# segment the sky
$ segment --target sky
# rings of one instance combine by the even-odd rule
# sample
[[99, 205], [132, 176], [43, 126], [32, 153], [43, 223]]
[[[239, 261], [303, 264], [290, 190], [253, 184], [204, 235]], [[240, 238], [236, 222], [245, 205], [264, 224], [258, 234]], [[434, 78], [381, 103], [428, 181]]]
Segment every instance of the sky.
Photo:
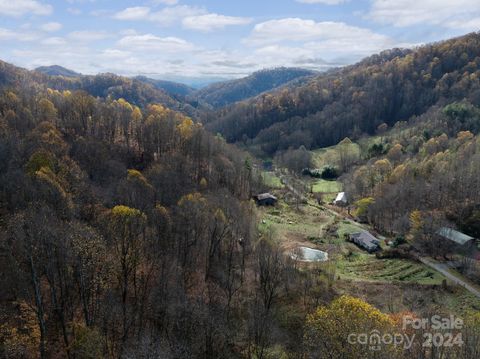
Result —
[[322, 71], [329, 68], [353, 63], [369, 55], [394, 47], [412, 47], [480, 30], [480, 0], [145, 0], [141, 1], [117, 0], [0, 0], [0, 59], [30, 69], [40, 66], [57, 64], [84, 74], [111, 72], [128, 76], [141, 75], [172, 80], [238, 78], [260, 69], [287, 66], [299, 67]]

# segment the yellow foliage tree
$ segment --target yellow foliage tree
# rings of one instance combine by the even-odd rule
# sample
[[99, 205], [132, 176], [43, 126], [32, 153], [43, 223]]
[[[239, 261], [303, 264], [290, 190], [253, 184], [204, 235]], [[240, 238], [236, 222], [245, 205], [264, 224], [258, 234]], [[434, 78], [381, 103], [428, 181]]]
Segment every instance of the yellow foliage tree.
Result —
[[391, 183], [395, 183], [399, 181], [405, 174], [407, 170], [407, 166], [404, 164], [400, 164], [393, 170], [389, 178], [389, 182]]
[[123, 109], [129, 112], [131, 112], [133, 111], [133, 107], [132, 106], [129, 102], [122, 98], [121, 98], [116, 102], [120, 105], [121, 109]]
[[135, 124], [140, 124], [141, 121], [143, 117], [141, 110], [136, 106], [135, 106], [132, 112], [132, 119]]
[[457, 134], [457, 138], [458, 142], [462, 144], [472, 139], [475, 136], [469, 131], [461, 131]]
[[409, 217], [410, 221], [410, 226], [412, 234], [414, 235], [418, 234], [421, 230], [423, 226], [423, 219], [422, 212], [418, 210], [415, 210], [411, 212]]
[[368, 208], [375, 202], [373, 197], [367, 197], [359, 200], [355, 203], [356, 209], [354, 214], [358, 217], [364, 217], [366, 216], [368, 212]]
[[386, 175], [391, 171], [392, 167], [392, 165], [388, 159], [382, 159], [376, 161], [373, 166], [378, 172], [381, 176], [385, 176]]
[[160, 116], [164, 116], [168, 111], [165, 107], [159, 104], [153, 104], [149, 106], [148, 105], [148, 110], [149, 114], [155, 116], [155, 115]]
[[373, 330], [383, 334], [393, 327], [395, 323], [389, 316], [383, 313], [368, 303], [358, 298], [345, 295], [334, 300], [330, 305], [318, 307], [314, 313], [307, 316], [304, 340], [307, 350], [311, 357], [318, 358], [342, 358], [346, 359], [369, 358], [372, 354], [370, 343], [364, 345], [353, 340], [360, 334], [370, 334]]
[[57, 110], [51, 101], [45, 98], [44, 98], [39, 101], [38, 106], [39, 110], [39, 114], [41, 121], [46, 121], [50, 122], [55, 120], [57, 116]]
[[119, 205], [112, 208], [111, 212], [112, 216], [115, 220], [124, 221], [126, 222], [134, 218], [138, 219], [139, 218], [143, 219], [146, 217], [145, 216], [140, 210], [126, 206], [122, 205]]
[[193, 132], [193, 125], [194, 125], [193, 121], [189, 118], [185, 118], [178, 126], [177, 124], [177, 130], [183, 140], [187, 140], [192, 136]]
[[404, 147], [400, 144], [396, 144], [388, 151], [387, 155], [388, 159], [394, 162], [396, 162], [400, 160], [402, 154], [403, 148]]
[[194, 193], [192, 193], [182, 196], [178, 203], [179, 206], [183, 206], [189, 203], [189, 202], [194, 203], [206, 203], [206, 199], [200, 193], [196, 192]]

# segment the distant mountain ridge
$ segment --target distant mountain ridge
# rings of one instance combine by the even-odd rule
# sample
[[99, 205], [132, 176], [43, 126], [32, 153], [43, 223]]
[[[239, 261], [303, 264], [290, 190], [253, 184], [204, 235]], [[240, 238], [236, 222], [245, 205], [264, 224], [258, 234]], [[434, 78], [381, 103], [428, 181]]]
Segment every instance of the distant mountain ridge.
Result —
[[[285, 85], [297, 86], [301, 84], [309, 78], [316, 74], [316, 72], [300, 68], [295, 68], [279, 67], [281, 68], [267, 69], [255, 72], [248, 76], [238, 79], [215, 82], [199, 89], [192, 87], [180, 82], [152, 78], [144, 76], [137, 76], [130, 79], [145, 84], [163, 92], [177, 101], [195, 103], [193, 104], [201, 103], [212, 108], [219, 108], [254, 97], [264, 92], [268, 92]], [[58, 65], [52, 65], [50, 66], [42, 66], [35, 69], [34, 72], [48, 76], [59, 77], [63, 77], [69, 79], [80, 79], [80, 82], [84, 83], [91, 89], [92, 82], [97, 82], [102, 77], [103, 86], [108, 82], [112, 82], [112, 86], [118, 86], [118, 79], [122, 78], [126, 79], [128, 78], [112, 74], [85, 75]], [[95, 90], [94, 95], [101, 96], [106, 95]], [[105, 81], [105, 77], [109, 77], [109, 80]]]
[[[198, 117], [198, 109], [196, 105], [182, 99], [178, 99], [168, 93], [164, 90], [156, 88], [151, 84], [143, 82], [138, 80], [109, 73], [94, 75], [79, 75], [74, 77], [61, 75], [57, 75], [60, 67], [53, 67], [55, 75], [49, 75], [41, 71], [34, 70], [32, 71], [4, 62], [0, 60], [0, 88], [6, 88], [13, 87], [23, 84], [30, 87], [32, 83], [42, 86], [61, 91], [68, 90], [72, 91], [79, 90], [83, 90], [95, 97], [118, 99], [122, 98], [132, 104], [145, 108], [149, 105], [155, 103], [161, 104], [170, 109], [181, 112], [191, 117]], [[67, 73], [73, 72], [67, 69]], [[52, 73], [51, 68], [47, 71]]]
[[193, 95], [200, 101], [206, 102], [216, 108], [221, 107], [256, 96], [264, 92], [273, 90], [290, 82], [295, 81], [313, 76], [316, 72], [309, 70], [298, 68], [293, 68], [281, 67], [279, 68], [262, 70], [254, 73], [244, 78], [211, 84], [195, 92]]
[[182, 96], [186, 96], [192, 94], [196, 90], [189, 86], [182, 83], [171, 81], [154, 79], [143, 76], [138, 76], [134, 79], [153, 85], [155, 88], [163, 90], [172, 95]]
[[53, 65], [51, 66], [44, 66], [38, 67], [34, 70], [41, 73], [42, 73], [46, 75], [53, 76], [75, 77], [78, 77], [83, 75], [74, 71], [58, 65]]

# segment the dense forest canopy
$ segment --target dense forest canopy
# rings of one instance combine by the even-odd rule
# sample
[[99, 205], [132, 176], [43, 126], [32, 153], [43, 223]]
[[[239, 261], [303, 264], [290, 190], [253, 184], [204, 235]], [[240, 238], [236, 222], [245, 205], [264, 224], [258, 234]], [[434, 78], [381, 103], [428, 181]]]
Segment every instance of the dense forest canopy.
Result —
[[[156, 103], [138, 106], [122, 98], [94, 96], [83, 90], [58, 89], [65, 82], [4, 65], [0, 106], [0, 285], [5, 289], [0, 292], [0, 356], [8, 358], [216, 358], [277, 357], [285, 352], [300, 354], [303, 350], [302, 327], [306, 314], [333, 294], [329, 290], [324, 293], [311, 288], [312, 276], [300, 271], [268, 233], [258, 237], [256, 211], [251, 195], [266, 189], [257, 176], [257, 166], [249, 156], [204, 130], [203, 126], [185, 115]], [[302, 313], [293, 313], [287, 323], [283, 318], [289, 298], [302, 304]], [[47, 87], [47, 81], [58, 81], [56, 88]], [[318, 278], [319, 286], [327, 288], [326, 280]]]
[[[228, 316], [235, 315], [236, 293], [243, 282], [245, 263], [253, 233], [250, 197], [253, 173], [246, 156], [208, 133], [186, 116], [153, 103], [143, 110], [123, 99], [96, 98], [83, 91], [43, 89], [24, 82], [20, 86], [2, 90], [0, 97], [0, 196], [1, 287], [1, 343], [0, 350], [2, 357], [74, 357], [79, 358], [107, 356], [137, 357], [136, 350], [142, 350], [142, 340], [153, 340], [151, 350], [169, 352], [176, 357], [194, 357], [198, 351], [213, 350], [211, 356], [232, 351]], [[189, 320], [197, 332], [203, 325], [208, 332], [223, 329], [208, 340], [223, 341], [221, 345], [204, 344], [204, 339], [187, 334], [194, 328], [181, 323]], [[209, 311], [214, 312], [207, 323], [202, 315]], [[19, 327], [32, 328], [20, 333], [14, 331]], [[152, 338], [154, 328], [159, 333]], [[168, 336], [170, 344], [162, 340]]]

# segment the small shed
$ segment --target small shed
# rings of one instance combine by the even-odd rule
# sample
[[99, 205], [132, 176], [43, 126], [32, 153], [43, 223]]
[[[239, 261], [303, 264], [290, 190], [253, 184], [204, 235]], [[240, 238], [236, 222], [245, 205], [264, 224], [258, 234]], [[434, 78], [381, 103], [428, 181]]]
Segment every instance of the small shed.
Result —
[[345, 192], [339, 192], [336, 197], [333, 203], [334, 205], [339, 206], [346, 206], [348, 203], [347, 197]]
[[262, 193], [264, 194], [260, 194], [253, 196], [258, 206], [271, 206], [275, 205], [278, 200], [275, 196], [269, 193]]
[[370, 233], [367, 231], [361, 231], [363, 232], [358, 232], [350, 234], [349, 237], [350, 241], [351, 241], [356, 244], [360, 247], [366, 250], [371, 253], [379, 249], [380, 249], [380, 240], [375, 237]]

